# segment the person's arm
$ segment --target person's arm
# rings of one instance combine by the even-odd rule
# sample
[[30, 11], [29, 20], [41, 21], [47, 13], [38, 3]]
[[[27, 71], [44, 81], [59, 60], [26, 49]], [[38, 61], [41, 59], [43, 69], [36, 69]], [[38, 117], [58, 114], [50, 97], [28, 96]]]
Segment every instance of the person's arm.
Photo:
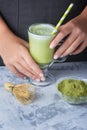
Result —
[[86, 6], [82, 13], [78, 16], [71, 20], [67, 23], [63, 25], [59, 28], [59, 32], [55, 38], [52, 42], [50, 46], [50, 48], [55, 48], [58, 44], [65, 36], [69, 35], [68, 37], [63, 44], [56, 52], [54, 56], [54, 59], [68, 55], [75, 55], [83, 51], [87, 46], [87, 6]]
[[44, 80], [43, 74], [38, 65], [34, 62], [29, 53], [28, 43], [22, 39], [16, 36], [9, 28], [6, 24], [4, 20], [3, 20], [1, 16], [0, 17], [0, 56], [1, 56], [3, 60], [5, 65], [14, 73], [19, 76], [22, 77], [22, 78], [27, 76], [38, 81], [43, 80]]

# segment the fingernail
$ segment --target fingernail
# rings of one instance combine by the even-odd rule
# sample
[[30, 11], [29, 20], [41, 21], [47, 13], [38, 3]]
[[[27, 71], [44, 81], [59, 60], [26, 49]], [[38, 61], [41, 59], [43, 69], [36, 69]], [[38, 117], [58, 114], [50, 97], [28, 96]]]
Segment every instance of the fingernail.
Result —
[[45, 77], [41, 77], [41, 80], [44, 81], [45, 81]]
[[40, 73], [40, 75], [39, 73], [40, 77], [44, 77], [44, 74]]
[[44, 74], [40, 73], [41, 80], [44, 81], [45, 81], [45, 79]]
[[58, 59], [58, 55], [54, 55], [54, 59]]
[[52, 50], [54, 48], [53, 44], [51, 44], [50, 47]]

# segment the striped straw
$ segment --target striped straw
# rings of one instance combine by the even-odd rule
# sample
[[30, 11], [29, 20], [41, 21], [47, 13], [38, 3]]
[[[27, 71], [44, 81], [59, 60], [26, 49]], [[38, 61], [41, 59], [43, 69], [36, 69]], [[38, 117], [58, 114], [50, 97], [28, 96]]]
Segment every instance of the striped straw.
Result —
[[72, 2], [68, 7], [63, 15], [56, 26], [51, 33], [52, 35], [56, 33], [58, 30], [60, 26], [68, 14], [72, 8], [74, 4]]

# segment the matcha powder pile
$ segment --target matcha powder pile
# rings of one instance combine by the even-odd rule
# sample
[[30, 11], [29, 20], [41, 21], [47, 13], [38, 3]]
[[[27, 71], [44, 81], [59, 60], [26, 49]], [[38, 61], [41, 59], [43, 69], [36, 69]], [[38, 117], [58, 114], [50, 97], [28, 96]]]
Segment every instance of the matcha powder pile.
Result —
[[77, 98], [78, 97], [87, 96], [87, 85], [84, 81], [80, 80], [68, 79], [66, 79], [62, 81], [58, 84], [58, 90], [63, 94], [67, 96], [76, 97]]

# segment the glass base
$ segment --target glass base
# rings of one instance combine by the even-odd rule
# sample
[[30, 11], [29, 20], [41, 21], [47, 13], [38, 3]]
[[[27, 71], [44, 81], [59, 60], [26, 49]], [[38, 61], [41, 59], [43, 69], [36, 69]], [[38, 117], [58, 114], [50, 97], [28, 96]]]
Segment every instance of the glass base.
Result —
[[45, 81], [40, 81], [40, 82], [30, 79], [30, 83], [33, 85], [40, 87], [45, 87], [54, 83], [55, 81], [55, 77], [50, 73], [49, 72], [47, 76], [44, 77], [46, 78]]

